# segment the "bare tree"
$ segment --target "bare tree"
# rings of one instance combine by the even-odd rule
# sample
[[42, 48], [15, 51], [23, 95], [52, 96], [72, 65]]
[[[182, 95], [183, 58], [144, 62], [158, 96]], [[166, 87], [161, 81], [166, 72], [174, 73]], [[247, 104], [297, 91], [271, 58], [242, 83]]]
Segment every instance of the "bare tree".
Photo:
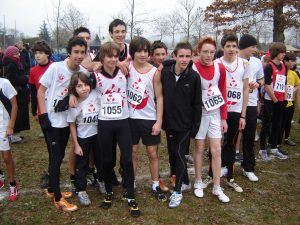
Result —
[[192, 26], [196, 19], [196, 17], [195, 13], [196, 7], [195, 0], [178, 0], [178, 2], [183, 9], [183, 13], [181, 14], [182, 18], [182, 23], [181, 23], [183, 31], [185, 32], [187, 36], [187, 40], [189, 41], [190, 37], [190, 31]]
[[198, 7], [195, 14], [195, 21], [192, 27], [193, 28], [194, 34], [193, 35], [196, 40], [199, 40], [200, 39], [202, 35], [206, 34], [213, 34], [213, 25], [209, 22], [205, 20], [205, 15], [204, 10], [200, 7]]
[[176, 46], [175, 45], [175, 35], [179, 29], [180, 21], [180, 17], [178, 15], [180, 14], [176, 11], [172, 11], [174, 12], [170, 12], [172, 13], [166, 17], [168, 17], [169, 31], [169, 35], [171, 35], [172, 39], [172, 47]]
[[159, 39], [162, 40], [164, 36], [168, 35], [169, 33], [169, 28], [170, 24], [169, 23], [169, 19], [167, 17], [163, 16], [160, 17], [153, 21], [153, 29], [154, 33], [159, 33]]
[[69, 3], [67, 6], [61, 19], [61, 23], [62, 27], [71, 32], [72, 32], [77, 28], [81, 26], [87, 26], [87, 23], [88, 19], [82, 15], [82, 13], [71, 4], [73, 3]]
[[47, 16], [47, 21], [51, 32], [55, 38], [56, 47], [58, 54], [59, 52], [59, 48], [60, 42], [59, 38], [60, 34], [60, 28], [61, 12], [62, 0], [52, 0], [53, 10], [53, 20], [54, 26], [52, 26], [52, 22], [51, 24], [48, 15]]

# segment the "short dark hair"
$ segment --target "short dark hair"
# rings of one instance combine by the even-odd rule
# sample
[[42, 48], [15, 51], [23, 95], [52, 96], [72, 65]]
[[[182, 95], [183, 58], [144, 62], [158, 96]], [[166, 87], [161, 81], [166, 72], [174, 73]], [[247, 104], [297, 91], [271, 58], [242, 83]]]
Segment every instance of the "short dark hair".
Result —
[[228, 33], [224, 35], [221, 40], [221, 46], [223, 47], [225, 46], [227, 42], [236, 42], [237, 46], [238, 44], [238, 38], [236, 34], [232, 33]]
[[70, 38], [67, 45], [66, 49], [68, 54], [71, 54], [72, 50], [72, 46], [73, 47], [77, 45], [86, 47], [85, 48], [85, 53], [87, 50], [87, 45], [86, 41], [79, 37], [75, 36], [71, 38]]
[[52, 53], [50, 46], [44, 41], [43, 40], [39, 41], [36, 41], [34, 44], [32, 50], [34, 54], [37, 51], [44, 52], [45, 54], [49, 55], [48, 58], [50, 58]]
[[113, 28], [118, 26], [119, 25], [123, 25], [125, 28], [126, 31], [127, 29], [126, 23], [122, 20], [120, 19], [114, 19], [109, 25], [109, 32], [112, 33], [113, 33]]
[[77, 97], [78, 97], [78, 93], [76, 91], [76, 87], [80, 79], [83, 83], [90, 85], [90, 89], [92, 89], [92, 85], [91, 81], [87, 75], [88, 74], [86, 74], [82, 72], [74, 72], [71, 77], [70, 82], [68, 89], [68, 93], [71, 94], [72, 94]]
[[88, 28], [84, 27], [80, 27], [76, 29], [73, 31], [73, 36], [78, 36], [79, 33], [85, 32], [89, 34], [90, 34], [90, 30]]
[[285, 53], [286, 51], [286, 47], [283, 43], [279, 42], [274, 42], [270, 47], [269, 51], [270, 53], [270, 57], [272, 61], [275, 57], [276, 57], [281, 53]]
[[167, 47], [164, 42], [160, 41], [161, 40], [157, 40], [153, 42], [150, 48], [150, 54], [153, 56], [154, 51], [159, 48], [164, 48], [167, 53]]
[[131, 40], [129, 47], [129, 53], [132, 59], [134, 59], [134, 54], [143, 50], [147, 50], [147, 51], [150, 56], [150, 43], [146, 38], [142, 37], [137, 37]]
[[293, 61], [296, 61], [297, 59], [295, 54], [290, 52], [289, 52], [287, 53], [286, 53], [284, 58], [283, 61], [291, 61], [289, 60]]
[[173, 52], [175, 56], [177, 56], [178, 50], [182, 49], [186, 49], [191, 50], [192, 53], [193, 51], [193, 49], [190, 43], [188, 42], [181, 42], [177, 43]]
[[114, 42], [108, 41], [110, 42], [107, 42], [102, 45], [101, 45], [99, 53], [99, 61], [102, 62], [103, 62], [103, 60], [105, 56], [109, 56], [109, 57], [113, 56], [114, 51], [116, 51], [117, 55], [115, 56], [119, 57], [120, 53], [120, 49], [118, 45]]

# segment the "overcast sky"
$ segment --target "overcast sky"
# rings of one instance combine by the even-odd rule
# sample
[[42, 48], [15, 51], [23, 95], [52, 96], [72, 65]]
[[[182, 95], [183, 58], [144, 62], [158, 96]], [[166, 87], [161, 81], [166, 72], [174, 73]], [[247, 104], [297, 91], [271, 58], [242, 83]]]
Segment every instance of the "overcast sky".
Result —
[[[53, 18], [53, 1], [56, 2], [56, 0], [0, 0], [0, 24], [2, 29], [4, 22], [4, 15], [6, 28], [14, 28], [16, 20], [16, 28], [27, 36], [33, 37], [37, 35], [43, 20], [47, 20], [47, 15], [51, 22]], [[99, 33], [99, 26], [100, 30], [101, 36], [107, 36], [108, 32], [108, 26], [112, 19], [112, 17], [118, 15], [119, 12], [123, 12], [128, 15], [128, 11], [126, 7], [128, 0], [62, 0], [62, 5], [66, 6], [71, 3], [86, 17], [88, 18], [88, 26], [93, 33]], [[177, 0], [135, 0], [138, 4], [137, 13], [147, 13], [147, 19], [156, 18], [160, 15], [163, 15], [178, 7]], [[211, 0], [196, 0], [200, 7], [204, 8], [212, 2]], [[144, 30], [144, 36], [148, 36], [151, 34], [148, 29]], [[63, 11], [66, 7], [62, 7]]]

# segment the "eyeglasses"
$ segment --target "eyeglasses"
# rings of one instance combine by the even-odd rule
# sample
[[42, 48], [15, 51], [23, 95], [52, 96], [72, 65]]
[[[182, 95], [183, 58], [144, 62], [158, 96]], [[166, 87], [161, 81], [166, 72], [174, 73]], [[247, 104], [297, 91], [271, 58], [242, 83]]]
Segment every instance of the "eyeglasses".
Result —
[[206, 51], [200, 51], [204, 54], [207, 55], [211, 54], [209, 55], [214, 55], [216, 51], [212, 51], [204, 50]]

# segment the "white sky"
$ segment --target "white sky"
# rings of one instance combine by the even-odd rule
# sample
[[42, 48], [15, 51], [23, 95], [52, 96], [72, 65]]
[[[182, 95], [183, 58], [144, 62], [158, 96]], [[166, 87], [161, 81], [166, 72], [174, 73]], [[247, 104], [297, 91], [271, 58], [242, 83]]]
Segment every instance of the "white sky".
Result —
[[[6, 28], [14, 28], [16, 20], [16, 28], [27, 36], [32, 37], [37, 36], [39, 29], [44, 19], [47, 23], [47, 15], [51, 22], [53, 17], [53, 1], [56, 2], [56, 0], [0, 0], [0, 21], [1, 27], [3, 27], [5, 15], [5, 20]], [[126, 7], [128, 0], [62, 0], [63, 11], [68, 4], [68, 3], [72, 3], [84, 16], [88, 18], [88, 27], [92, 33], [99, 33], [99, 25], [101, 36], [107, 36], [108, 32], [108, 24], [112, 21], [112, 17], [118, 15], [119, 12], [124, 11], [128, 15], [128, 11]], [[169, 12], [179, 6], [177, 0], [135, 0], [138, 4], [137, 13], [147, 13], [147, 19], [156, 18]], [[212, 0], [196, 0], [196, 2], [200, 7], [204, 8], [212, 2]], [[153, 30], [145, 29], [143, 35], [147, 37], [152, 34]]]

